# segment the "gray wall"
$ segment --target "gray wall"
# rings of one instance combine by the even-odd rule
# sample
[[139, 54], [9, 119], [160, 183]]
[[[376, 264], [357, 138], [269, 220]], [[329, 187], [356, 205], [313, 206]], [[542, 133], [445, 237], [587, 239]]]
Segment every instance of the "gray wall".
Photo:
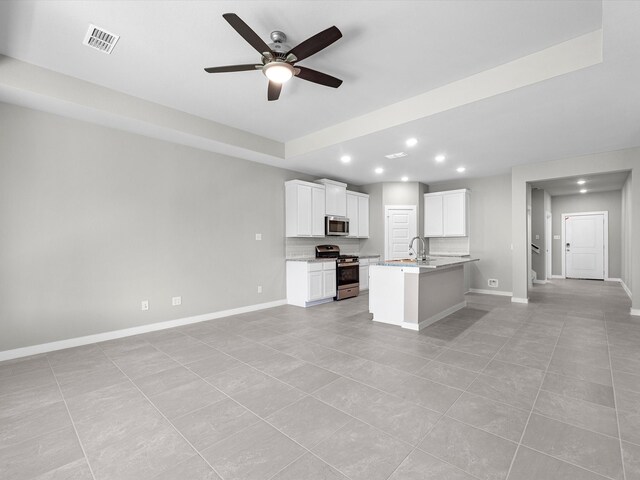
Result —
[[384, 206], [389, 205], [417, 205], [417, 234], [421, 236], [423, 229], [423, 196], [428, 190], [427, 186], [418, 182], [387, 182], [362, 186], [361, 191], [370, 195], [370, 239], [361, 240], [360, 246], [362, 254], [375, 254], [384, 256], [384, 227], [385, 223], [384, 214]]
[[[0, 349], [4, 350], [283, 299], [285, 295], [284, 181], [305, 175], [10, 105], [0, 103]], [[182, 306], [171, 307], [171, 296], [182, 296]], [[140, 301], [149, 299], [150, 311], [141, 312]], [[255, 233], [262, 233], [263, 241], [255, 241]], [[257, 294], [257, 285], [263, 285], [263, 294]]]
[[470, 232], [469, 239], [471, 256], [478, 257], [481, 261], [472, 263], [469, 267], [469, 288], [488, 290], [488, 278], [494, 278], [499, 280], [499, 285], [496, 290], [509, 292], [512, 290], [511, 275], [511, 175], [505, 175], [461, 180], [433, 184], [429, 184], [429, 191], [433, 192], [466, 188], [470, 188]]
[[[545, 234], [544, 236], [545, 220], [544, 204], [545, 202], [545, 191], [541, 189], [534, 189], [532, 192], [532, 238], [531, 242], [540, 247], [540, 254], [532, 253], [532, 269], [536, 272], [538, 280], [546, 280], [546, 275]], [[535, 236], [539, 236], [538, 240]]]
[[632, 252], [632, 230], [631, 226], [632, 210], [632, 174], [630, 173], [624, 185], [621, 193], [622, 209], [621, 242], [622, 242], [621, 253], [621, 278], [629, 290], [632, 290], [631, 260]]
[[[608, 211], [609, 230], [608, 234], [609, 248], [609, 278], [621, 278], [621, 226], [622, 214], [621, 191], [600, 192], [572, 195], [552, 196], [553, 234], [562, 236], [562, 214], [599, 211]], [[562, 240], [553, 240], [552, 247], [553, 275], [562, 275]]]

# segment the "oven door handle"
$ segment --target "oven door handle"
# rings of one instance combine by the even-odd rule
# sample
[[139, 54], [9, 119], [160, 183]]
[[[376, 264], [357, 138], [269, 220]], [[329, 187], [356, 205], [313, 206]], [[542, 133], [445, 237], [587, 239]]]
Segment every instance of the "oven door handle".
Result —
[[349, 262], [347, 263], [339, 263], [338, 262], [337, 267], [344, 267], [359, 266], [359, 262]]

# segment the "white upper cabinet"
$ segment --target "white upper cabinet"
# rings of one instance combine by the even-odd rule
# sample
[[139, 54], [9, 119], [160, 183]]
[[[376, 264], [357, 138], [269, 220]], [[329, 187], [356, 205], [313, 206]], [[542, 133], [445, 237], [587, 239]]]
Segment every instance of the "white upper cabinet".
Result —
[[325, 197], [325, 187], [322, 185], [296, 180], [285, 182], [286, 237], [324, 237]]
[[347, 191], [346, 195], [347, 199], [347, 210], [346, 215], [349, 219], [349, 237], [354, 238], [368, 238], [369, 234], [369, 196], [361, 193]]
[[321, 179], [316, 182], [324, 185], [326, 194], [325, 215], [347, 217], [347, 192], [346, 190], [347, 184], [327, 179]]
[[425, 214], [424, 227], [424, 237], [432, 237], [443, 236], [444, 231], [443, 224], [443, 199], [442, 195], [428, 194], [424, 194], [424, 201]]
[[469, 222], [468, 213], [469, 191], [466, 189], [431, 193], [424, 195], [425, 218], [424, 221], [424, 237], [456, 237], [468, 235], [468, 226]]

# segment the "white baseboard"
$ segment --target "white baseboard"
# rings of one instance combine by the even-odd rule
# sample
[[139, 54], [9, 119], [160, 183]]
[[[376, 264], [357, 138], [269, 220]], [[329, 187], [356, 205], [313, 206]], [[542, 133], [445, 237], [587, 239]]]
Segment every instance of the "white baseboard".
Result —
[[511, 300], [512, 303], [515, 303], [528, 304], [529, 302], [528, 298], [514, 297], [512, 297]]
[[512, 292], [506, 291], [493, 290], [481, 289], [470, 288], [467, 292], [474, 293], [483, 294], [494, 295], [503, 296], [507, 296], [511, 297], [512, 296]]
[[465, 300], [433, 316], [428, 318], [421, 321], [417, 324], [416, 323], [402, 322], [401, 325], [402, 328], [418, 331], [436, 322], [461, 309], [466, 307], [467, 303]]
[[632, 308], [630, 310], [630, 315], [635, 316], [640, 316], [640, 309], [636, 309]]
[[535, 284], [546, 284], [547, 282], [547, 280], [539, 280], [537, 279], [532, 282]]
[[606, 281], [618, 282], [622, 282], [622, 278], [608, 277], [603, 279]]
[[565, 276], [561, 275], [552, 275], [548, 278], [555, 279], [565, 279]]
[[623, 288], [625, 292], [626, 292], [630, 299], [632, 299], [632, 293], [631, 291], [625, 283], [625, 282], [621, 280], [621, 285]]
[[9, 350], [0, 351], [0, 361], [8, 360], [80, 346], [95, 343], [161, 330], [182, 326], [228, 316], [251, 312], [283, 305], [287, 304], [286, 299], [270, 302], [194, 316], [150, 324], [118, 330], [52, 342]]

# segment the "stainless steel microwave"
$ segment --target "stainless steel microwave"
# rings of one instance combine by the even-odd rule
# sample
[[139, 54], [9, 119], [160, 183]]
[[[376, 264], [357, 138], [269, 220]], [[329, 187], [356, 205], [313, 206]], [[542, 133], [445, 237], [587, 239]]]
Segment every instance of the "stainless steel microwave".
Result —
[[345, 236], [349, 235], [349, 218], [345, 217], [333, 216], [325, 216], [325, 236]]

